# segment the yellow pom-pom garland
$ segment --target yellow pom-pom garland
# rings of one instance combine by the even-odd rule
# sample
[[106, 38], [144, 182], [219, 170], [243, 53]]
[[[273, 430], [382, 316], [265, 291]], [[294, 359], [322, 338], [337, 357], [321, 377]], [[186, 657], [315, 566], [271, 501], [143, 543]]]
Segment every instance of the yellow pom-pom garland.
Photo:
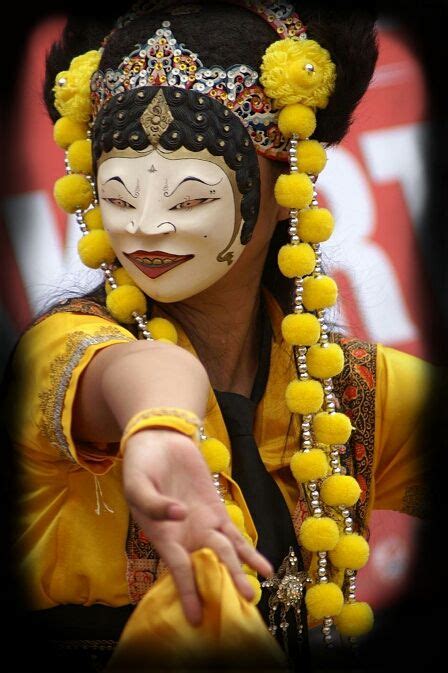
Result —
[[314, 552], [323, 552], [333, 549], [337, 544], [339, 537], [339, 530], [335, 521], [329, 517], [309, 517], [303, 521], [299, 534], [301, 544], [308, 550]]
[[88, 233], [78, 241], [78, 253], [83, 263], [90, 268], [99, 268], [103, 262], [110, 264], [114, 262], [116, 255], [110, 243], [109, 237], [106, 231], [99, 229]]
[[350, 436], [352, 428], [350, 420], [345, 414], [339, 413], [331, 413], [323, 411], [318, 413], [314, 418], [313, 426], [316, 439], [317, 442], [325, 444], [345, 444]]
[[62, 117], [56, 121], [53, 132], [53, 138], [57, 145], [63, 149], [67, 149], [73, 143], [77, 141], [87, 139], [87, 124], [82, 122], [78, 122], [66, 117]]
[[326, 152], [322, 145], [317, 140], [304, 140], [298, 143], [298, 160], [297, 165], [300, 172], [306, 173], [312, 175], [318, 175], [325, 167], [327, 160]]
[[311, 274], [315, 267], [315, 255], [314, 251], [310, 245], [306, 243], [301, 243], [297, 245], [288, 244], [281, 247], [278, 254], [278, 265], [283, 275], [289, 278]]
[[89, 231], [96, 229], [102, 229], [103, 225], [101, 213], [99, 206], [94, 206], [96, 207], [92, 208], [85, 213], [84, 214], [84, 222], [86, 226]]
[[[119, 267], [113, 271], [113, 275], [115, 282], [117, 286], [129, 284], [130, 285], [135, 285], [135, 283], [129, 275], [124, 267]], [[107, 295], [114, 289], [111, 285], [109, 281], [106, 281], [105, 285], [106, 293]]]
[[281, 326], [282, 335], [286, 342], [291, 345], [304, 346], [309, 346], [318, 342], [321, 333], [320, 324], [316, 316], [308, 313], [299, 313], [295, 314], [290, 314], [284, 317]]
[[328, 460], [326, 454], [320, 449], [312, 449], [306, 452], [302, 451], [296, 452], [291, 459], [290, 467], [294, 477], [300, 483], [322, 479], [328, 474], [329, 468]]
[[373, 612], [370, 606], [365, 602], [358, 602], [354, 602], [344, 604], [340, 613], [336, 616], [335, 623], [341, 635], [354, 638], [367, 634], [373, 628], [374, 620]]
[[283, 207], [299, 209], [306, 207], [311, 203], [313, 192], [313, 183], [307, 175], [298, 173], [289, 175], [281, 174], [277, 179], [274, 190], [276, 201]]
[[338, 344], [333, 343], [322, 346], [317, 344], [310, 347], [307, 352], [306, 361], [309, 375], [315, 378], [325, 379], [334, 377], [342, 372], [344, 364], [344, 357], [342, 349]]
[[201, 451], [211, 472], [216, 473], [223, 472], [228, 469], [230, 462], [230, 454], [228, 449], [222, 442], [215, 438], [207, 438], [201, 442]]
[[84, 140], [77, 140], [70, 145], [67, 152], [67, 158], [69, 162], [71, 170], [76, 173], [81, 173], [89, 175], [92, 173], [92, 148], [90, 139], [86, 139]]
[[332, 214], [326, 208], [311, 207], [301, 211], [297, 219], [297, 231], [300, 238], [304, 241], [315, 244], [323, 242], [329, 239], [334, 229], [334, 220]]
[[146, 309], [146, 297], [142, 291], [136, 286], [130, 285], [122, 285], [114, 289], [107, 295], [106, 302], [106, 306], [113, 317], [119, 322], [130, 324], [134, 322], [134, 318], [133, 313], [144, 314]]
[[94, 199], [94, 194], [92, 186], [89, 180], [86, 176], [79, 174], [69, 174], [58, 179], [54, 186], [54, 197], [58, 205], [65, 211], [69, 213], [74, 213], [78, 210], [86, 210], [92, 203]]
[[151, 332], [153, 339], [164, 339], [173, 343], [177, 345], [178, 338], [177, 331], [173, 324], [169, 321], [161, 317], [155, 317], [148, 321], [146, 327], [149, 332]]
[[344, 602], [344, 597], [341, 589], [334, 582], [329, 582], [315, 585], [308, 589], [305, 599], [306, 605], [309, 615], [313, 618], [318, 620], [327, 617], [331, 617], [339, 615], [342, 610]]
[[303, 282], [303, 303], [306, 309], [312, 311], [327, 308], [332, 306], [336, 303], [337, 297], [337, 287], [335, 281], [331, 278], [324, 275], [314, 277], [306, 277]]
[[[316, 553], [316, 584], [307, 591], [305, 598], [309, 614], [316, 619], [324, 619], [323, 634], [327, 644], [331, 639], [331, 627], [334, 618], [355, 601], [356, 570], [364, 564], [368, 556], [368, 546], [364, 538], [353, 532], [353, 519], [348, 508], [358, 500], [361, 491], [355, 479], [341, 474], [339, 447], [349, 439], [352, 428], [349, 417], [337, 411], [332, 379], [343, 371], [345, 354], [337, 343], [330, 343], [325, 311], [337, 302], [337, 284], [322, 272], [320, 244], [330, 237], [334, 228], [333, 217], [327, 209], [319, 207], [314, 186], [316, 178], [326, 165], [326, 152], [320, 143], [308, 138], [315, 131], [316, 120], [314, 107], [325, 106], [335, 83], [335, 68], [326, 52], [310, 40], [283, 40], [273, 44], [263, 57], [261, 82], [280, 110], [278, 118], [279, 128], [284, 137], [289, 139], [290, 174], [280, 176], [275, 188], [276, 199], [281, 206], [290, 208], [290, 243], [281, 248], [278, 255], [279, 269], [284, 276], [294, 280], [293, 312], [282, 320], [282, 337], [292, 348], [298, 378], [287, 386], [286, 395], [288, 410], [301, 416], [301, 449], [292, 456], [290, 465], [293, 475], [308, 495], [311, 514], [301, 525], [299, 539], [304, 548]], [[328, 579], [345, 573], [348, 604], [344, 606], [344, 596], [338, 585]], [[351, 620], [341, 620], [342, 628], [355, 633], [356, 629], [344, 625]], [[310, 199], [307, 178], [311, 180], [313, 191]], [[317, 447], [315, 443], [327, 446], [329, 454]], [[328, 566], [334, 558], [333, 570]], [[365, 615], [359, 621], [369, 621]], [[337, 511], [331, 516], [331, 507]]]
[[320, 494], [324, 503], [333, 507], [344, 506], [353, 506], [359, 499], [361, 490], [359, 484], [353, 477], [346, 475], [334, 474], [326, 479], [321, 486]]
[[288, 408], [292, 413], [305, 414], [311, 414], [316, 412], [322, 407], [323, 399], [323, 391], [321, 383], [315, 380], [300, 380], [296, 379], [288, 384], [285, 395]]
[[341, 535], [335, 548], [329, 552], [329, 556], [332, 563], [336, 568], [344, 569], [349, 568], [349, 569], [358, 570], [365, 566], [369, 557], [369, 546], [365, 538], [358, 534], [353, 533], [351, 534], [345, 534]]

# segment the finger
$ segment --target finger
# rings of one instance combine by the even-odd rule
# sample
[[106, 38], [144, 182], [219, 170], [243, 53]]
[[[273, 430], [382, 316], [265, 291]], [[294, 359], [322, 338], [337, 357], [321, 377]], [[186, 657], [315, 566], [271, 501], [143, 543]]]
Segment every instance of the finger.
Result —
[[187, 514], [187, 508], [182, 503], [162, 495], [157, 490], [151, 482], [147, 479], [142, 479], [133, 481], [132, 489], [127, 489], [128, 493], [128, 501], [130, 505], [137, 509], [143, 515], [152, 520], [180, 520], [185, 518]]
[[163, 555], [164, 560], [171, 572], [178, 591], [179, 595], [186, 618], [194, 626], [198, 626], [202, 619], [202, 606], [200, 597], [196, 586], [193, 567], [190, 556], [184, 548], [177, 544], [165, 548]]
[[207, 539], [207, 545], [216, 552], [219, 558], [228, 569], [236, 587], [241, 594], [249, 601], [254, 597], [254, 591], [245, 574], [241, 567], [241, 564], [233, 546], [226, 536], [219, 531], [213, 531]]
[[221, 531], [225, 534], [234, 546], [239, 559], [265, 577], [270, 576], [275, 572], [270, 562], [261, 554], [247, 541], [245, 539], [234, 525], [230, 521], [221, 526]]

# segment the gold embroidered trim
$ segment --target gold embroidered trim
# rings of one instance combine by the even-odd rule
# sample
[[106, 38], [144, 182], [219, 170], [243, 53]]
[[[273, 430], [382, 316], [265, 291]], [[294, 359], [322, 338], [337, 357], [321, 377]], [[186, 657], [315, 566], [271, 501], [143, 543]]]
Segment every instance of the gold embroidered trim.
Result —
[[65, 351], [57, 356], [50, 364], [49, 371], [49, 387], [43, 391], [39, 395], [42, 418], [39, 428], [44, 436], [52, 446], [58, 448], [62, 456], [74, 463], [77, 463], [70, 451], [68, 439], [64, 433], [62, 425], [62, 415], [66, 393], [70, 383], [73, 372], [81, 360], [86, 350], [89, 346], [119, 338], [123, 341], [133, 341], [132, 337], [126, 337], [121, 330], [108, 326], [100, 327], [94, 334], [89, 335], [81, 331], [72, 332], [67, 337]]

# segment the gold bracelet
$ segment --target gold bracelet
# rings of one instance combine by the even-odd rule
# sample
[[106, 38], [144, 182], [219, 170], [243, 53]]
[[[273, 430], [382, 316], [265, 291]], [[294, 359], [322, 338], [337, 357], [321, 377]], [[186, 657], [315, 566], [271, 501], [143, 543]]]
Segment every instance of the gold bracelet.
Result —
[[127, 423], [120, 442], [119, 455], [123, 456], [126, 443], [130, 436], [142, 429], [156, 427], [173, 429], [192, 438], [198, 445], [200, 436], [200, 430], [202, 423], [196, 414], [187, 410], [173, 407], [156, 407], [143, 410], [135, 414]]

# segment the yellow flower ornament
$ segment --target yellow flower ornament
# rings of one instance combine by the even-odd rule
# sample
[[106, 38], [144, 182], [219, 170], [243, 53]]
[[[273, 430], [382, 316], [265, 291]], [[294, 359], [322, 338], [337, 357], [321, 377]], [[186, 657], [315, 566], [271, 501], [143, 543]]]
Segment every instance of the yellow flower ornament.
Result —
[[92, 50], [82, 55], [75, 58], [71, 61], [69, 70], [60, 72], [56, 77], [55, 84], [53, 89], [55, 96], [55, 106], [58, 111], [63, 117], [67, 117], [76, 122], [88, 122], [91, 115], [90, 82], [93, 73], [98, 69], [101, 56], [99, 50]]
[[262, 60], [260, 81], [269, 97], [273, 99], [275, 108], [280, 108], [297, 103], [312, 107], [325, 108], [331, 95], [334, 90], [336, 75], [335, 65], [331, 60], [329, 52], [313, 40], [294, 38], [287, 38], [275, 42], [268, 47]]

